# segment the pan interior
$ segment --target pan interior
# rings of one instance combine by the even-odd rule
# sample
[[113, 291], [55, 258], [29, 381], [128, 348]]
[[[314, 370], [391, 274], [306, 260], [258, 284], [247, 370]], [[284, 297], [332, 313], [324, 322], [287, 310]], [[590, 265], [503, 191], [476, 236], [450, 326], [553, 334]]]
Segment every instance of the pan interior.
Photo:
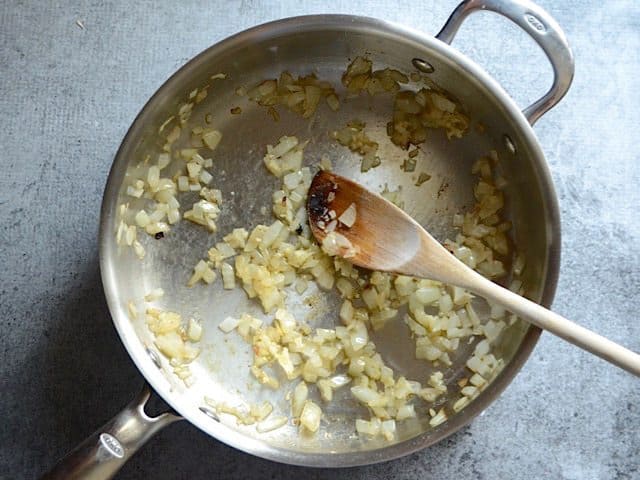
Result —
[[[261, 386], [248, 372], [253, 358], [250, 346], [236, 334], [225, 334], [216, 327], [225, 318], [246, 312], [266, 319], [259, 304], [239, 289], [223, 290], [219, 279], [212, 285], [185, 286], [194, 266], [221, 237], [237, 226], [249, 229], [260, 223], [271, 224], [271, 196], [280, 182], [266, 171], [262, 159], [267, 144], [274, 145], [283, 134], [310, 140], [305, 150], [305, 165], [315, 165], [324, 154], [331, 159], [336, 172], [356, 180], [375, 191], [401, 187], [406, 210], [439, 240], [456, 237], [451, 217], [472, 207], [475, 179], [470, 166], [482, 155], [495, 148], [506, 180], [507, 215], [513, 223], [515, 243], [526, 258], [524, 281], [529, 298], [540, 300], [548, 273], [553, 224], [545, 200], [545, 180], [534, 141], [513, 119], [513, 107], [499, 99], [485, 82], [472, 78], [465, 64], [437, 41], [371, 21], [351, 22], [346, 28], [339, 16], [330, 21], [300, 20], [246, 32], [208, 50], [188, 64], [160, 89], [142, 112], [126, 138], [115, 162], [105, 199], [102, 250], [103, 276], [114, 320], [128, 350], [149, 381], [180, 412], [199, 427], [226, 442], [256, 454], [293, 463], [320, 464], [352, 464], [386, 459], [431, 443], [464, 424], [491, 400], [491, 388], [481, 394], [471, 405], [435, 429], [429, 427], [426, 407], [415, 420], [399, 422], [396, 442], [358, 438], [353, 427], [354, 418], [369, 418], [366, 411], [349, 398], [348, 388], [338, 392], [332, 403], [323, 406], [324, 419], [320, 433], [314, 436], [302, 436], [292, 424], [269, 433], [257, 434], [254, 426], [238, 426], [234, 417], [222, 415], [217, 422], [201, 411], [205, 396], [232, 405], [270, 400], [278, 412], [288, 414], [290, 408], [284, 394], [296, 384], [285, 383], [277, 392]], [[422, 58], [435, 68], [430, 77], [460, 101], [473, 121], [469, 132], [461, 139], [448, 140], [442, 131], [431, 131], [419, 154], [416, 173], [424, 170], [433, 177], [420, 187], [400, 167], [407, 154], [389, 142], [385, 129], [392, 113], [392, 95], [361, 96], [343, 101], [337, 113], [322, 105], [309, 121], [279, 107], [280, 120], [275, 122], [264, 108], [234, 93], [237, 87], [249, 88], [286, 70], [295, 75], [312, 73], [331, 82], [342, 95], [340, 78], [349, 62], [358, 55], [367, 55], [377, 68], [391, 67], [407, 73], [415, 71], [411, 59]], [[116, 246], [115, 235], [117, 206], [127, 201], [133, 209], [142, 205], [126, 195], [126, 169], [150, 155], [154, 158], [162, 149], [157, 130], [193, 90], [209, 82], [210, 76], [222, 72], [228, 77], [214, 81], [206, 99], [196, 107], [187, 127], [205, 124], [205, 115], [212, 114], [212, 125], [223, 133], [223, 139], [213, 155], [213, 185], [221, 190], [224, 200], [216, 234], [209, 234], [201, 227], [182, 220], [161, 241], [139, 234], [147, 255], [141, 262], [130, 249]], [[157, 350], [142, 317], [130, 319], [126, 305], [158, 287], [164, 288], [165, 295], [154, 303], [159, 307], [201, 320], [204, 330], [200, 356], [190, 365], [196, 382], [189, 388], [171, 373], [172, 368]], [[372, 337], [384, 359], [396, 371], [423, 383], [433, 370], [426, 361], [414, 360], [414, 343], [400, 316]], [[303, 295], [289, 294], [287, 309], [314, 326], [334, 327], [341, 299], [333, 292], [319, 292], [312, 282]], [[381, 166], [361, 174], [360, 157], [332, 140], [328, 134], [355, 118], [366, 123], [368, 135], [380, 144]], [[518, 321], [505, 332], [495, 349], [508, 365], [530, 333], [526, 323]], [[466, 345], [453, 356], [453, 366], [445, 370], [445, 379], [454, 384], [474, 346]], [[442, 403], [448, 404], [457, 398], [458, 388], [453, 384]], [[344, 455], [368, 454], [367, 460], [339, 460]], [[504, 135], [508, 135], [517, 149], [515, 154], [505, 147]], [[196, 200], [198, 195], [180, 197], [183, 207]], [[243, 113], [233, 116], [229, 109], [239, 106]], [[159, 357], [162, 367], [155, 367], [152, 357]], [[335, 460], [317, 460], [326, 453]]]

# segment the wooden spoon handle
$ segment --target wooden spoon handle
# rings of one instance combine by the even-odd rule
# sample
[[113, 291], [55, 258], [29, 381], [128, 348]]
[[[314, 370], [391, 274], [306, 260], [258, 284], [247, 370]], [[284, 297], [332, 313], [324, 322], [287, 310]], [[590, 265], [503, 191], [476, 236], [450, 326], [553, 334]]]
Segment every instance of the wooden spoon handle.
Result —
[[503, 306], [508, 310], [533, 324], [558, 336], [573, 344], [598, 356], [605, 360], [622, 368], [635, 375], [640, 377], [640, 355], [545, 308], [519, 295], [488, 280], [475, 272], [470, 271], [474, 274], [466, 276], [467, 281], [465, 287], [475, 293]]

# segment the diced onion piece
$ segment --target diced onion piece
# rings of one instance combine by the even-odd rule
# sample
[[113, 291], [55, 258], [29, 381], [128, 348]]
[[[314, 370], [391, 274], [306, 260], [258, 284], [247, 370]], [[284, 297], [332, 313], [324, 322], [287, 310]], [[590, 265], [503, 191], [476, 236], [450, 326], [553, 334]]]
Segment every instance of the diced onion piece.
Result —
[[349, 228], [353, 226], [356, 220], [357, 213], [355, 204], [351, 203], [347, 209], [337, 218], [340, 222]]
[[286, 309], [278, 308], [275, 313], [275, 319], [282, 330], [286, 332], [295, 329], [296, 325], [295, 319]]
[[215, 273], [204, 260], [200, 260], [194, 268], [194, 272], [186, 285], [190, 287], [194, 285], [202, 279], [205, 283], [210, 284], [214, 282], [216, 277]]
[[414, 405], [410, 404], [405, 404], [400, 407], [396, 415], [396, 419], [399, 420], [403, 420], [408, 418], [412, 418], [416, 417], [416, 413], [415, 410]]
[[218, 325], [219, 329], [226, 333], [228, 333], [237, 328], [240, 323], [240, 320], [236, 318], [232, 317], [227, 317]]
[[351, 377], [347, 376], [349, 375], [339, 374], [341, 375], [336, 375], [330, 378], [329, 380], [331, 384], [332, 388], [336, 389], [346, 385], [351, 382]]
[[480, 341], [476, 346], [474, 352], [474, 354], [480, 357], [481, 357], [488, 354], [490, 349], [490, 345], [488, 340], [484, 340]]
[[295, 289], [297, 293], [301, 295], [303, 293], [307, 290], [308, 286], [308, 281], [304, 278], [298, 278], [296, 281], [295, 285]]
[[376, 418], [372, 418], [370, 422], [362, 419], [356, 419], [355, 425], [357, 433], [372, 436], [376, 436], [379, 434], [381, 426], [381, 421]]
[[310, 85], [304, 86], [305, 92], [305, 97], [304, 106], [303, 117], [306, 118], [310, 117], [315, 111], [320, 100], [321, 96], [321, 90], [316, 86]]
[[437, 287], [422, 287], [415, 290], [415, 295], [417, 299], [421, 304], [425, 305], [429, 305], [439, 300], [441, 296], [441, 290]]
[[439, 410], [437, 414], [432, 417], [429, 422], [429, 426], [435, 427], [441, 424], [446, 421], [447, 417], [444, 408], [443, 408]]
[[130, 319], [134, 320], [138, 318], [138, 310], [133, 301], [129, 301], [127, 304], [127, 307]]
[[301, 381], [294, 389], [292, 398], [291, 402], [292, 406], [292, 414], [294, 418], [298, 418], [301, 414], [306, 401], [308, 396], [308, 388], [305, 382]]
[[322, 170], [327, 171], [331, 171], [333, 170], [333, 166], [331, 160], [328, 156], [324, 155], [321, 159], [319, 165]]
[[179, 176], [178, 179], [178, 190], [181, 191], [189, 191], [189, 178], [186, 176]]
[[155, 343], [159, 350], [166, 356], [170, 358], [176, 358], [180, 357], [182, 349], [183, 342], [181, 336], [176, 332], [172, 331], [170, 332], [156, 335]]
[[156, 334], [167, 333], [178, 330], [180, 328], [182, 320], [181, 316], [175, 312], [163, 311], [156, 309], [147, 309], [146, 314], [146, 322], [149, 330]]
[[213, 178], [213, 177], [210, 173], [205, 170], [202, 170], [198, 178], [199, 178], [200, 183], [207, 185], [210, 183]]
[[254, 420], [260, 422], [266, 418], [272, 413], [273, 409], [273, 405], [268, 401], [264, 401], [263, 403], [259, 404], [251, 405], [249, 413]]
[[143, 297], [146, 302], [152, 302], [159, 299], [164, 295], [164, 290], [159, 287], [152, 290], [147, 294]]
[[330, 94], [326, 99], [327, 103], [331, 109], [331, 110], [336, 111], [339, 109], [340, 105], [338, 98], [335, 94]]
[[170, 162], [171, 159], [170, 154], [166, 153], [161, 153], [160, 155], [159, 153], [157, 164], [158, 164], [158, 168], [161, 170], [168, 166]]
[[222, 138], [221, 132], [217, 130], [212, 129], [204, 131], [202, 135], [202, 139], [206, 146], [211, 150], [215, 150], [220, 142]]
[[181, 133], [181, 129], [180, 126], [176, 125], [170, 132], [167, 136], [166, 139], [167, 145], [171, 145], [173, 143], [179, 138]]
[[278, 352], [274, 355], [278, 363], [283, 370], [287, 376], [287, 378], [293, 378], [294, 376], [295, 368], [292, 362], [291, 357], [287, 348], [285, 347]]
[[431, 96], [431, 100], [434, 102], [435, 107], [443, 111], [451, 113], [455, 111], [456, 105], [452, 102], [443, 96], [434, 92]]
[[481, 387], [486, 384], [486, 380], [480, 375], [476, 373], [470, 378], [469, 383], [477, 387]]
[[472, 398], [478, 393], [478, 389], [474, 386], [466, 386], [461, 389], [461, 393], [466, 396], [468, 397], [472, 397]]
[[304, 427], [310, 432], [315, 433], [319, 429], [322, 412], [320, 407], [311, 400], [306, 400], [302, 409], [300, 416], [300, 424]]
[[224, 237], [224, 241], [230, 246], [235, 249], [241, 249], [245, 247], [246, 241], [248, 237], [248, 232], [243, 228], [234, 228], [232, 232]]
[[343, 303], [339, 313], [339, 316], [343, 323], [347, 325], [352, 322], [354, 313], [354, 309], [352, 304], [349, 300], [345, 300]]
[[382, 435], [384, 436], [387, 441], [392, 441], [395, 437], [396, 429], [396, 425], [395, 420], [391, 419], [389, 420], [382, 421], [380, 430]]
[[264, 162], [269, 171], [275, 176], [280, 177], [290, 172], [294, 172], [300, 170], [302, 163], [303, 156], [302, 147], [299, 143], [297, 138], [284, 136], [280, 138], [279, 143], [275, 146], [267, 145], [267, 153], [264, 157]]
[[525, 255], [520, 254], [518, 255], [517, 255], [512, 267], [514, 275], [521, 275], [523, 271], [525, 264], [526, 260], [524, 256]]
[[453, 404], [452, 408], [454, 412], [458, 412], [462, 410], [470, 401], [468, 397], [464, 396], [460, 398]]
[[270, 227], [266, 230], [262, 239], [261, 245], [264, 249], [272, 245], [284, 227], [283, 223], [277, 219]]
[[152, 190], [156, 189], [158, 186], [160, 178], [159, 176], [160, 174], [160, 169], [156, 166], [154, 165], [149, 168], [147, 176], [147, 182]]
[[191, 361], [196, 358], [199, 353], [199, 350], [185, 343], [179, 333], [175, 331], [156, 335], [155, 344], [162, 353], [169, 358], [179, 361]]
[[352, 325], [353, 329], [351, 335], [351, 345], [354, 351], [358, 351], [365, 347], [368, 342], [368, 334], [366, 326], [363, 322], [356, 322]]
[[235, 276], [234, 272], [233, 267], [225, 262], [223, 262], [220, 267], [223, 283], [223, 288], [227, 289], [231, 289], [235, 288]]
[[370, 407], [383, 406], [386, 404], [386, 400], [381, 394], [370, 388], [361, 386], [355, 386], [351, 388], [351, 392], [355, 398], [366, 405]]
[[210, 284], [214, 282], [216, 278], [216, 275], [214, 271], [208, 266], [207, 267], [202, 273], [202, 279], [206, 284]]
[[257, 424], [256, 429], [258, 433], [266, 433], [280, 428], [286, 424], [288, 420], [285, 416], [272, 416]]
[[280, 138], [280, 139], [278, 144], [274, 147], [268, 146], [267, 149], [267, 153], [275, 157], [279, 157], [291, 150], [299, 144], [298, 139], [293, 136], [284, 136]]
[[362, 298], [366, 305], [368, 309], [372, 310], [378, 307], [378, 295], [375, 287], [371, 286], [372, 287], [367, 288], [362, 291]]
[[180, 214], [178, 209], [171, 209], [167, 214], [167, 219], [169, 223], [169, 224], [173, 224], [177, 223], [180, 219]]
[[131, 246], [136, 239], [137, 235], [137, 229], [135, 225], [129, 225], [125, 233], [125, 244]]
[[191, 341], [196, 342], [200, 340], [202, 336], [203, 331], [202, 326], [199, 322], [192, 318], [191, 318], [188, 325], [187, 334]]
[[322, 248], [328, 255], [332, 256], [339, 255], [345, 258], [351, 258], [357, 254], [357, 248], [353, 246], [349, 239], [343, 235], [334, 231], [330, 231], [324, 238], [322, 242]]
[[145, 191], [141, 188], [137, 188], [132, 186], [128, 186], [127, 189], [127, 194], [130, 196], [137, 198], [141, 198], [144, 192]]
[[333, 390], [330, 380], [322, 378], [317, 381], [316, 384], [321, 397], [325, 402], [331, 402], [333, 395]]
[[139, 259], [143, 259], [146, 253], [144, 248], [141, 243], [137, 240], [133, 241], [133, 246], [135, 254], [137, 255]]
[[199, 176], [202, 170], [202, 168], [201, 164], [194, 162], [190, 162], [188, 163], [187, 164], [187, 170], [188, 174], [191, 179], [197, 179]]
[[233, 247], [231, 247], [228, 243], [224, 242], [221, 242], [217, 243], [215, 248], [216, 248], [220, 255], [222, 259], [233, 257], [236, 253]]

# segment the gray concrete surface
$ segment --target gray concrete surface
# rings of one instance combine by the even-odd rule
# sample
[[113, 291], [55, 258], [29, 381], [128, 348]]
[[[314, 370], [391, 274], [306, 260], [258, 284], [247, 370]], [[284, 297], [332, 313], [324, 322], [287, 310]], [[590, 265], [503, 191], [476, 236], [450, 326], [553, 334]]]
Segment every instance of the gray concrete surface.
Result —
[[[435, 33], [457, 2], [432, 0], [389, 2], [377, 0], [296, 2], [108, 1], [11, 1], [0, 6], [0, 264], [0, 416], [0, 479], [35, 478], [64, 453], [118, 411], [138, 389], [142, 380], [116, 337], [106, 306], [99, 277], [96, 236], [101, 195], [112, 158], [125, 132], [144, 102], [174, 70], [212, 43], [249, 26], [280, 17], [315, 12], [346, 12], [380, 17]], [[546, 334], [526, 366], [504, 395], [472, 424], [439, 445], [397, 461], [371, 467], [333, 471], [295, 468], [260, 460], [228, 448], [185, 423], [174, 424], [156, 437], [122, 471], [118, 479], [291, 478], [374, 479], [449, 478], [500, 479], [640, 479], [640, 381]], [[640, 301], [640, 155], [637, 142], [640, 113], [640, 12], [636, 1], [540, 0], [564, 28], [576, 53], [576, 83], [563, 103], [541, 120], [535, 128], [553, 172], [563, 216], [563, 260], [555, 310], [640, 352], [638, 308]], [[502, 20], [484, 13], [468, 20], [455, 45], [486, 67], [522, 105], [536, 98], [550, 83], [550, 69], [529, 39]]]

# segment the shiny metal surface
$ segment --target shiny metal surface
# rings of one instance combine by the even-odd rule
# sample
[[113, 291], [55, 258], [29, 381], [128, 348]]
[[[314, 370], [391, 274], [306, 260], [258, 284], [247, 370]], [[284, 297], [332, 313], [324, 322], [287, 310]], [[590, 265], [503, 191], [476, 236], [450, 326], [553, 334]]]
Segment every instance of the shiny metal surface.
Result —
[[[313, 438], [301, 438], [293, 426], [258, 436], [251, 427], [240, 427], [226, 417], [216, 420], [202, 410], [204, 395], [230, 403], [268, 399], [281, 411], [288, 411], [282, 393], [264, 391], [249, 376], [250, 349], [241, 339], [224, 335], [215, 327], [223, 317], [246, 311], [261, 316], [260, 307], [248, 301], [242, 291], [222, 291], [220, 285], [185, 287], [190, 270], [218, 238], [182, 221], [162, 241], [144, 238], [147, 257], [140, 263], [131, 251], [119, 249], [114, 239], [116, 208], [124, 200], [123, 187], [127, 167], [158, 151], [155, 132], [192, 89], [203, 85], [213, 73], [225, 72], [228, 79], [216, 82], [205, 102], [194, 112], [192, 123], [200, 123], [209, 111], [225, 137], [214, 155], [214, 184], [222, 189], [225, 200], [218, 231], [265, 222], [269, 216], [261, 213], [261, 206], [270, 206], [270, 195], [277, 183], [262, 168], [263, 147], [287, 133], [311, 140], [305, 151], [306, 163], [314, 163], [324, 154], [331, 156], [337, 173], [355, 176], [371, 189], [402, 187], [407, 211], [441, 240], [453, 234], [450, 216], [471, 204], [473, 179], [469, 169], [478, 156], [495, 147], [501, 157], [504, 174], [510, 181], [507, 194], [516, 243], [526, 256], [528, 265], [525, 277], [528, 296], [549, 306], [557, 280], [560, 242], [558, 210], [550, 176], [533, 131], [515, 103], [481, 68], [445, 43], [415, 31], [374, 19], [335, 15], [291, 18], [253, 28], [211, 47], [179, 70], [150, 100], [131, 127], [115, 159], [104, 196], [100, 241], [101, 270], [106, 294], [115, 325], [131, 357], [154, 389], [178, 412], [202, 430], [228, 444], [253, 454], [287, 463], [321, 466], [346, 466], [378, 462], [401, 456], [443, 439], [478, 415], [508, 384], [532, 350], [540, 331], [521, 322], [510, 328], [498, 349], [508, 363], [502, 373], [472, 404], [435, 429], [428, 428], [426, 415], [401, 427], [396, 443], [359, 440], [354, 434], [351, 421], [361, 408], [347, 400], [334, 402], [325, 409], [327, 420], [323, 433]], [[386, 66], [412, 72], [412, 59], [420, 58], [434, 67], [430, 77], [459, 99], [474, 121], [484, 124], [485, 134], [473, 129], [462, 139], [450, 142], [442, 135], [433, 132], [419, 157], [418, 168], [426, 167], [433, 178], [419, 189], [398, 168], [404, 157], [386, 140], [385, 127], [391, 112], [390, 97], [352, 98], [335, 115], [322, 107], [310, 122], [281, 110], [281, 120], [275, 124], [263, 109], [234, 95], [237, 86], [249, 87], [286, 69], [297, 74], [313, 72], [337, 86], [349, 59], [366, 53], [377, 67]], [[160, 285], [167, 292], [157, 305], [202, 319], [205, 329], [202, 353], [192, 366], [197, 382], [189, 389], [173, 375], [166, 360], [154, 351], [153, 340], [142, 320], [130, 321], [125, 304]], [[330, 140], [327, 133], [355, 117], [365, 121], [379, 144], [383, 165], [360, 176], [359, 159]], [[390, 366], [422, 381], [430, 370], [414, 360], [404, 325], [393, 324], [373, 338]], [[313, 310], [300, 299], [289, 297], [289, 309], [316, 325], [333, 325], [337, 298], [321, 296]], [[469, 352], [462, 349], [445, 375], [450, 381], [462, 367]], [[503, 140], [507, 134], [517, 151], [511, 154]], [[242, 115], [228, 115], [230, 107], [241, 105]]]
[[66, 456], [50, 471], [43, 476], [42, 480], [104, 480], [112, 478], [127, 460], [157, 432], [166, 426], [181, 418], [170, 413], [164, 413], [156, 417], [151, 417], [146, 414], [144, 409], [151, 395], [149, 387], [145, 386], [139, 394], [124, 409]]

